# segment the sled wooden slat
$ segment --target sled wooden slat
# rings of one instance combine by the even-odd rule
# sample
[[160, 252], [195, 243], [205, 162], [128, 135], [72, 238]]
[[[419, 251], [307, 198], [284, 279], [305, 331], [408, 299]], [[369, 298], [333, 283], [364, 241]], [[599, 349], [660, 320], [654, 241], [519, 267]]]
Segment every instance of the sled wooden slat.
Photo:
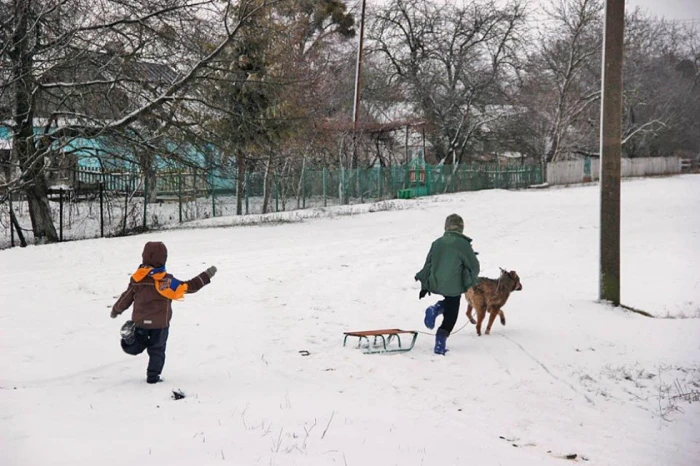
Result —
[[[417, 331], [397, 329], [380, 329], [378, 330], [372, 330], [344, 332], [344, 336], [343, 346], [345, 346], [349, 336], [358, 337], [358, 348], [362, 346], [363, 341], [367, 343], [364, 352], [366, 354], [389, 353], [409, 352], [414, 346], [418, 333]], [[403, 347], [400, 335], [407, 334], [413, 335], [409, 346]], [[391, 341], [395, 338], [399, 348], [394, 348], [390, 347]], [[373, 344], [370, 343], [369, 337], [373, 337]], [[377, 342], [381, 339], [381, 343]]]

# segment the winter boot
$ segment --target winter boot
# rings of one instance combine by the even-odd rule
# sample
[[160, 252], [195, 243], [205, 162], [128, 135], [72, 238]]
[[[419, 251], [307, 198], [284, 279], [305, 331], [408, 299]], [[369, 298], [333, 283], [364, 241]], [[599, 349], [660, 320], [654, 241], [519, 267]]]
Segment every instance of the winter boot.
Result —
[[433, 329], [435, 325], [435, 321], [438, 315], [442, 315], [444, 309], [444, 305], [442, 300], [430, 306], [425, 310], [425, 315], [424, 322], [425, 326], [429, 329]]
[[446, 347], [447, 334], [439, 329], [435, 337], [435, 343], [434, 352], [435, 354], [444, 355], [448, 351]]
[[146, 380], [148, 384], [153, 384], [161, 382], [162, 380], [158, 374], [148, 374]]
[[135, 323], [129, 319], [122, 327], [120, 331], [121, 337], [127, 345], [133, 344], [135, 340]]

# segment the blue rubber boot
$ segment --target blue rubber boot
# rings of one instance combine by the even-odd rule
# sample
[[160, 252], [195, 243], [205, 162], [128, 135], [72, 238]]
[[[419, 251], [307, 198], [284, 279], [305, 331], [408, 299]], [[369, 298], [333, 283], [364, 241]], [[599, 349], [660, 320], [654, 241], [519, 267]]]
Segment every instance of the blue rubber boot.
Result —
[[448, 333], [443, 330], [438, 330], [435, 336], [435, 351], [434, 349], [435, 354], [444, 354], [448, 352], [447, 345], [447, 341]]
[[443, 301], [438, 301], [433, 305], [429, 306], [425, 311], [425, 315], [424, 322], [425, 326], [429, 329], [434, 329], [435, 323], [437, 316], [442, 315], [444, 309], [443, 305]]
[[446, 345], [447, 335], [439, 330], [437, 331], [435, 338], [435, 342], [434, 353], [440, 355], [445, 355], [447, 351]]

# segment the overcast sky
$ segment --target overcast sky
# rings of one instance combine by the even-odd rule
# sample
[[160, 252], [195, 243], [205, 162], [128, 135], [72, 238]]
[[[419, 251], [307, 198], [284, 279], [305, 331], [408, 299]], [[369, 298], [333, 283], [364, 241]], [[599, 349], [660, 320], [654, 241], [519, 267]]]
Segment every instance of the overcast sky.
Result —
[[[700, 26], [700, 0], [627, 0], [626, 7], [630, 11], [637, 6], [655, 15], [669, 19], [684, 21], [689, 21], [693, 20]], [[378, 5], [388, 3], [389, 0], [366, 0], [367, 5]], [[545, 4], [550, 3], [550, 0], [528, 0], [533, 4]], [[351, 5], [359, 4], [361, 0], [349, 0], [347, 5]], [[456, 1], [461, 3], [462, 0], [441, 0], [444, 2]], [[501, 0], [503, 4], [506, 0]]]
[[654, 14], [670, 19], [679, 20], [694, 20], [700, 24], [700, 0], [627, 0], [627, 8], [632, 9], [637, 6], [647, 10]]

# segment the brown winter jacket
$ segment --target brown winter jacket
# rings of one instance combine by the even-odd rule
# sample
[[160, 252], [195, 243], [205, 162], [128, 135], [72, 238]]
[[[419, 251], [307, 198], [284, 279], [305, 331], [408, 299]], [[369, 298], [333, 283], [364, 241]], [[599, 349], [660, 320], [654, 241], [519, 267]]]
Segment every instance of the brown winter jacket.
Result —
[[[113, 307], [112, 313], [118, 315], [125, 311], [133, 304], [132, 319], [137, 327], [158, 329], [168, 327], [172, 316], [171, 300], [160, 294], [156, 288], [154, 279], [149, 275], [137, 282], [132, 276], [126, 291], [123, 292]], [[142, 257], [142, 264], [156, 268], [164, 266], [167, 260], [167, 250], [164, 244], [160, 242], [149, 242], [145, 245]], [[184, 283], [187, 285], [187, 293], [193, 293], [210, 283], [210, 279], [206, 272], [202, 272], [194, 278]], [[165, 279], [172, 279], [173, 275], [167, 274]]]

